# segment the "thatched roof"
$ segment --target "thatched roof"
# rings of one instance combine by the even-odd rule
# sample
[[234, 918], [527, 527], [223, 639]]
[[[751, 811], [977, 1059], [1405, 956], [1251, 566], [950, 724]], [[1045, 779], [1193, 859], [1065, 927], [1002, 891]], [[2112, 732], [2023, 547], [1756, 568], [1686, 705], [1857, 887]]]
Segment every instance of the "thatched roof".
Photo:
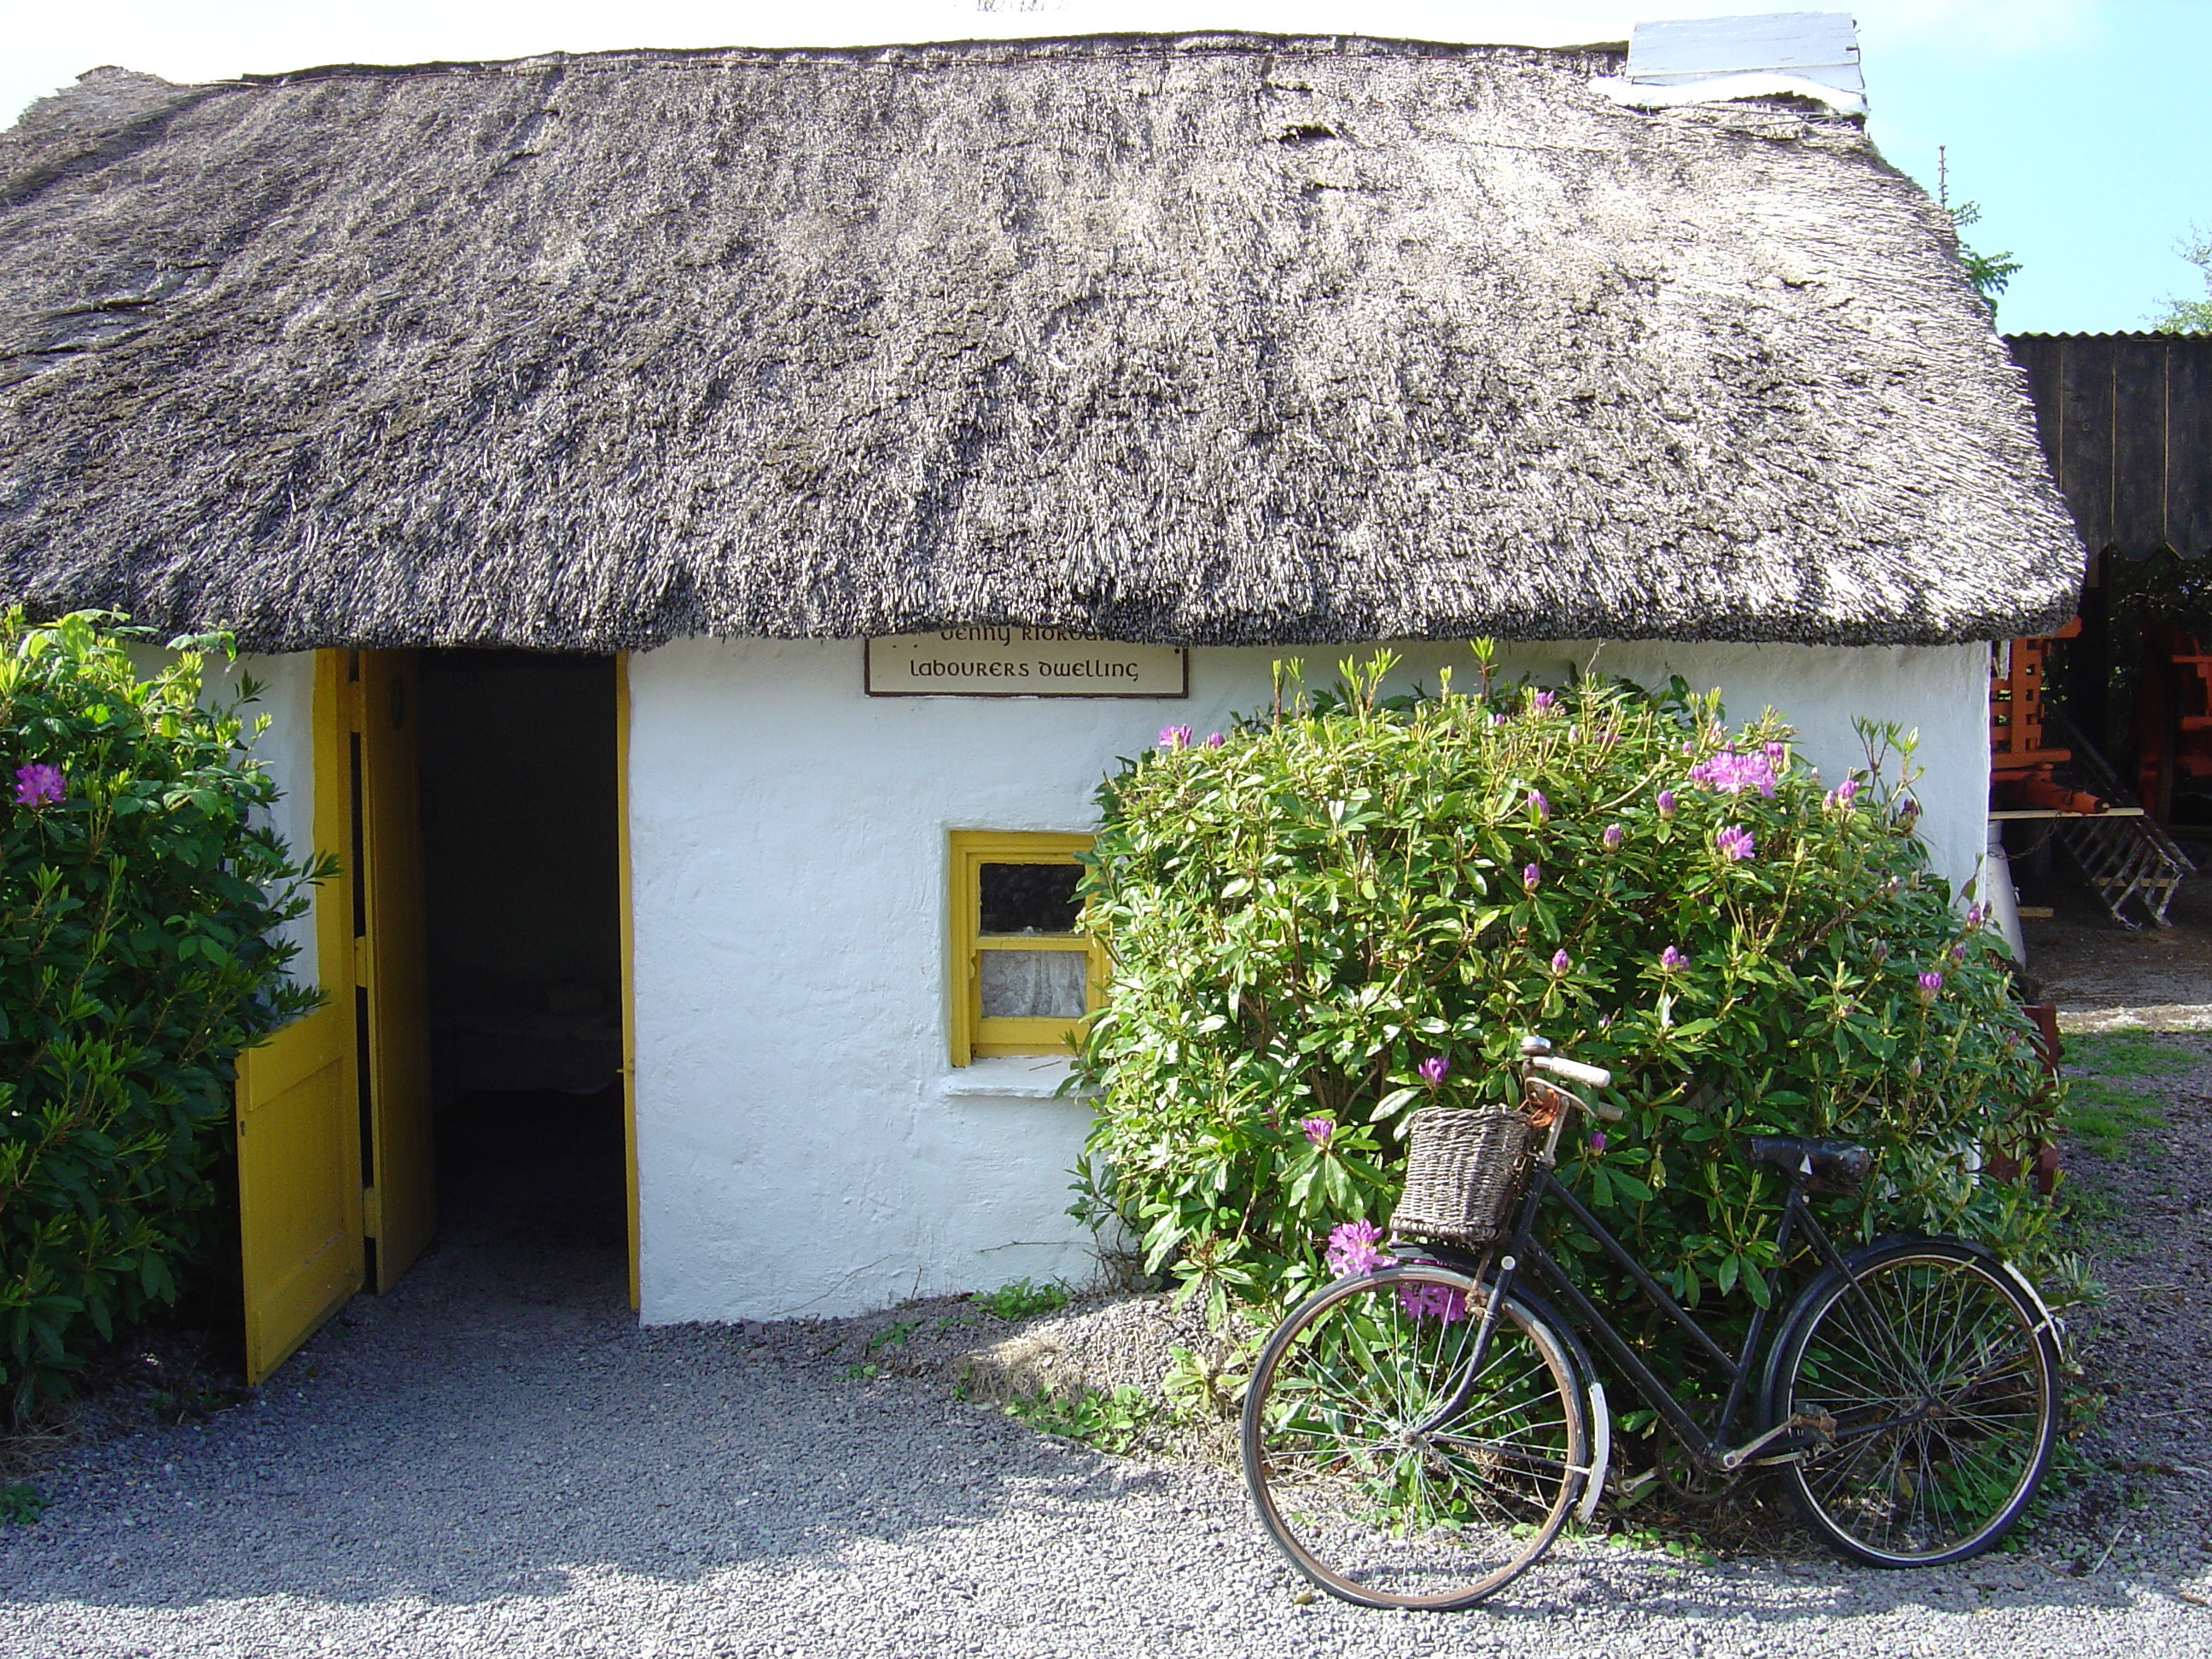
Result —
[[611, 649], [690, 635], [853, 635], [998, 621], [1197, 643], [1503, 635], [1904, 643], [2001, 636], [2054, 622], [2069, 610], [2082, 554], [2039, 452], [2021, 379], [1957, 264], [1946, 222], [1844, 119], [1751, 104], [1639, 113], [1590, 90], [1614, 54], [1216, 34], [792, 52], [635, 52], [387, 69], [347, 66], [195, 88], [108, 70], [37, 106], [0, 142], [0, 587], [45, 607], [110, 602], [165, 627], [234, 625], [257, 645], [462, 643]]

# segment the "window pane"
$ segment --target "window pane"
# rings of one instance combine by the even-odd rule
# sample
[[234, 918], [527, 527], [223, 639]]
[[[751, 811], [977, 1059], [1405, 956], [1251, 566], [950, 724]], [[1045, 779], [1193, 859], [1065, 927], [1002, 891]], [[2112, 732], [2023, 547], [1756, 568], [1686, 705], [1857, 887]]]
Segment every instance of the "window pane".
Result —
[[1079, 1021], [1087, 1013], [1087, 953], [1080, 951], [993, 950], [981, 951], [979, 968], [981, 1012], [984, 1018], [1054, 1018]]
[[1030, 933], [1067, 933], [1076, 932], [1080, 906], [1074, 892], [1082, 871], [1073, 864], [985, 863], [980, 866], [981, 911], [980, 931], [985, 934]]

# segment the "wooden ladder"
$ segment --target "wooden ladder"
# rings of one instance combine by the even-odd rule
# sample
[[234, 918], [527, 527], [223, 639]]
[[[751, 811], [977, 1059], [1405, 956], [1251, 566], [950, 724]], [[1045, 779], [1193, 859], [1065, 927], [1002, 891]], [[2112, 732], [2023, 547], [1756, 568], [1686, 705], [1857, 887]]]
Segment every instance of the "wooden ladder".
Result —
[[2145, 923], [2130, 919], [2125, 907], [2135, 903], [2153, 927], [2171, 927], [2166, 912], [2179, 881], [2195, 872], [2195, 866], [2159, 823], [2146, 816], [2068, 816], [2055, 820], [2055, 836], [2110, 914], [2123, 927], [2137, 930]]

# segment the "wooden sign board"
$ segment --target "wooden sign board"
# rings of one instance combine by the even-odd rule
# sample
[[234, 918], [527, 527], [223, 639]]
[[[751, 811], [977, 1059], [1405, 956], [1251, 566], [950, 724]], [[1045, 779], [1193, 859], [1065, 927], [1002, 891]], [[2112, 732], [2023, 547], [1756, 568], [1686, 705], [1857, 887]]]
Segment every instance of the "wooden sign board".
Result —
[[1093, 639], [1055, 629], [984, 626], [957, 629], [925, 635], [868, 638], [866, 641], [866, 690], [870, 696], [1182, 698], [1188, 696], [1188, 654], [1186, 647], [1131, 644]]

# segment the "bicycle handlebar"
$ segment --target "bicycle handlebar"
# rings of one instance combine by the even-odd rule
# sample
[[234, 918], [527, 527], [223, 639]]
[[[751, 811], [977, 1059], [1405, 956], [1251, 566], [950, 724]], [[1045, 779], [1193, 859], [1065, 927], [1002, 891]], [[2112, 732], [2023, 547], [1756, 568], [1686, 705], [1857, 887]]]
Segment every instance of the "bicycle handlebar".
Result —
[[[1610, 1085], [1613, 1080], [1612, 1073], [1606, 1069], [1547, 1054], [1535, 1054], [1529, 1057], [1526, 1063], [1534, 1069], [1541, 1070], [1592, 1088], [1603, 1088]], [[1604, 1103], [1577, 1100], [1577, 1103], [1604, 1121], [1613, 1121], [1620, 1120], [1624, 1115], [1620, 1109]]]
[[1609, 1086], [1613, 1080], [1611, 1073], [1606, 1069], [1551, 1055], [1532, 1056], [1528, 1063], [1533, 1066], [1589, 1086], [1601, 1088]]

